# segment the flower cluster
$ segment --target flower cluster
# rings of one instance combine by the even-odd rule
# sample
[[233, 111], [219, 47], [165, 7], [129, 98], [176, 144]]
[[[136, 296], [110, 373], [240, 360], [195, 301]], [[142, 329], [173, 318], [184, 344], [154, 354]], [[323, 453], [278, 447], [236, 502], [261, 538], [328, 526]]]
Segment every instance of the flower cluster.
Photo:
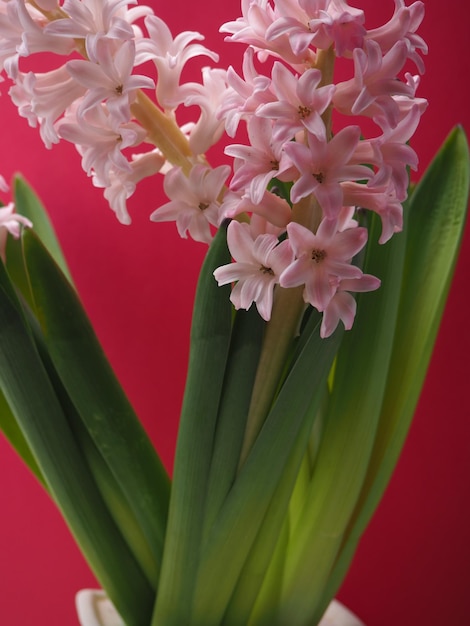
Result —
[[[152, 221], [175, 220], [180, 234], [208, 243], [221, 222], [230, 217], [227, 239], [234, 262], [215, 271], [218, 284], [236, 283], [230, 297], [236, 308], [248, 308], [255, 303], [262, 318], [270, 320], [276, 289], [303, 286], [304, 301], [323, 313], [322, 336], [331, 335], [340, 320], [350, 329], [356, 312], [352, 293], [377, 289], [381, 281], [364, 273], [352, 262], [367, 242], [367, 229], [357, 223], [357, 209], [374, 211], [382, 220], [381, 244], [402, 228], [402, 204], [407, 195], [408, 167], [416, 168], [418, 158], [408, 143], [427, 104], [415, 95], [420, 79], [408, 71], [409, 66], [423, 72], [421, 53], [426, 53], [426, 44], [416, 32], [423, 18], [424, 6], [420, 0], [406, 7], [404, 0], [395, 0], [395, 10], [387, 24], [367, 30], [364, 11], [341, 0], [242, 0], [242, 17], [221, 27], [228, 40], [245, 44], [242, 77], [234, 69], [204, 68], [200, 83], [181, 81], [181, 73], [188, 59], [203, 55], [215, 62], [218, 56], [199, 43], [204, 38], [197, 32], [182, 32], [174, 38], [166, 24], [149, 9], [118, 0], [45, 0], [31, 3], [21, 0], [9, 0], [0, 4], [0, 65], [14, 83], [9, 94], [31, 126], [37, 126], [47, 147], [63, 138], [74, 143], [82, 158], [82, 166], [105, 195], [121, 223], [130, 223], [126, 202], [141, 179], [162, 172], [169, 201], [151, 214]], [[248, 142], [228, 145], [224, 151], [234, 164], [211, 168], [204, 154], [225, 132], [234, 138], [242, 121], [246, 124]], [[58, 67], [44, 73], [21, 72], [19, 60], [45, 50], [69, 59]], [[180, 126], [176, 119], [179, 107], [197, 107], [196, 121]], [[155, 68], [154, 79], [139, 73], [138, 67], [149, 61]], [[336, 81], [337, 67], [348, 76]]]

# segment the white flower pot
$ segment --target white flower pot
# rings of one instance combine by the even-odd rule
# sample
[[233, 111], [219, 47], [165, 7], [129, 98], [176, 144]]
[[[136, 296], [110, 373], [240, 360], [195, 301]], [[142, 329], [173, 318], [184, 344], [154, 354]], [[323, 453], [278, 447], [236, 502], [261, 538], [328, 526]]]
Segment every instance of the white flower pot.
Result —
[[321, 621], [319, 626], [365, 626], [363, 622], [358, 619], [352, 612], [339, 602], [337, 600], [333, 600], [330, 604]]
[[[96, 590], [86, 589], [78, 592], [76, 596], [76, 607], [79, 621], [82, 626], [125, 626], [125, 625], [111, 602], [102, 590]], [[353, 613], [336, 600], [333, 600], [329, 606], [319, 626], [365, 626]]]
[[126, 626], [111, 602], [106, 595], [104, 591], [100, 590], [85, 589], [78, 592], [75, 599], [77, 614], [81, 626]]

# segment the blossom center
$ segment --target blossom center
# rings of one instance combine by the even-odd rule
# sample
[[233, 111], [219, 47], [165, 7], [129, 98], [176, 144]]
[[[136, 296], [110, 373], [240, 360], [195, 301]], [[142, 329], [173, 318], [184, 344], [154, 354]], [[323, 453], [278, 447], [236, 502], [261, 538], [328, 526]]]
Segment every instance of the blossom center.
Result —
[[321, 184], [322, 183], [324, 182], [324, 174], [321, 172], [312, 172], [313, 177], [317, 180], [317, 182]]
[[311, 110], [309, 107], [301, 105], [299, 105], [298, 108], [298, 114], [301, 119], [305, 119], [306, 118], [311, 114]]
[[124, 88], [122, 84], [121, 84], [117, 86], [116, 85], [115, 90], [118, 95], [122, 95], [123, 94], [123, 90]]
[[319, 249], [313, 249], [311, 253], [311, 257], [312, 261], [318, 264], [320, 263], [326, 258], [327, 254], [325, 250]]
[[273, 160], [270, 161], [271, 169], [276, 171], [279, 170], [279, 161], [273, 159]]
[[202, 211], [206, 210], [209, 206], [209, 204], [208, 203], [200, 202], [198, 206], [198, 208]]
[[262, 264], [258, 270], [264, 274], [267, 274], [273, 276], [274, 276], [274, 271], [270, 268], [263, 265]]

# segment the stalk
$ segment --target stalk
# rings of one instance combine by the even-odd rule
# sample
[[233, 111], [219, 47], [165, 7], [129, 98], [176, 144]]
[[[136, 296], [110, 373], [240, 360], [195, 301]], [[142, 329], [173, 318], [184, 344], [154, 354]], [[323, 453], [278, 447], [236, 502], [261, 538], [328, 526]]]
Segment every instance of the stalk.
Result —
[[139, 122], [147, 131], [149, 141], [158, 147], [168, 161], [174, 165], [181, 167], [184, 173], [188, 175], [193, 165], [191, 160], [192, 152], [189, 146], [189, 142], [174, 120], [169, 117], [160, 109], [155, 104], [149, 97], [138, 89], [135, 102], [131, 106], [131, 112]]
[[[304, 288], [283, 289], [277, 285], [271, 319], [268, 324], [255, 380], [239, 464], [239, 470], [243, 465], [264, 423], [280, 383], [289, 355], [292, 343], [301, 321], [305, 306], [302, 294]], [[302, 199], [292, 207], [292, 220], [316, 232], [322, 218], [322, 210], [315, 197], [310, 196]], [[333, 47], [318, 51], [315, 67], [322, 72], [321, 86], [331, 84], [333, 80], [335, 53]], [[326, 129], [327, 137], [331, 138], [332, 115], [331, 105], [322, 116]]]

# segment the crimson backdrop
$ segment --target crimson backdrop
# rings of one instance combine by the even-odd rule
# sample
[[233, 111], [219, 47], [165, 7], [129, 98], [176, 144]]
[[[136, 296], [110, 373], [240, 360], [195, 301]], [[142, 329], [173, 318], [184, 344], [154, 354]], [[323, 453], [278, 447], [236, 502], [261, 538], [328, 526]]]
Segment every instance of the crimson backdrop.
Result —
[[[86, 308], [118, 376], [168, 467], [172, 464], [180, 398], [183, 389], [192, 298], [203, 247], [177, 238], [174, 226], [150, 224], [148, 214], [162, 202], [160, 182], [153, 180], [141, 186], [131, 203], [133, 226], [122, 227], [79, 167], [78, 155], [69, 144], [45, 151], [36, 132], [16, 115], [3, 84], [0, 104], [2, 119], [0, 170], [8, 179], [14, 171], [21, 171], [36, 188], [49, 208]], [[402, 458], [385, 497], [362, 542], [340, 597], [371, 626], [433, 626], [470, 624], [470, 611], [467, 607], [470, 511], [468, 496], [470, 478], [468, 376], [467, 355], [470, 349], [470, 335], [467, 328], [468, 272], [470, 265], [470, 231], [468, 227], [453, 286], [424, 392]], [[77, 589], [96, 584], [55, 508], [0, 437], [0, 626], [77, 626], [72, 600]], [[427, 15], [421, 32], [431, 47], [419, 94], [428, 98], [431, 104], [413, 141], [424, 168], [455, 122], [470, 128], [467, 86], [469, 73], [468, 25], [462, 0], [425, 0]], [[241, 46], [224, 43], [217, 26], [239, 15], [238, 0], [193, 3], [177, 0], [173, 3], [154, 3], [155, 10], [168, 21], [174, 33], [183, 30], [199, 30], [206, 35], [208, 46], [221, 52], [223, 61], [239, 66]], [[372, 11], [370, 26], [386, 20], [393, 10], [393, 2], [358, 1], [354, 4]]]

